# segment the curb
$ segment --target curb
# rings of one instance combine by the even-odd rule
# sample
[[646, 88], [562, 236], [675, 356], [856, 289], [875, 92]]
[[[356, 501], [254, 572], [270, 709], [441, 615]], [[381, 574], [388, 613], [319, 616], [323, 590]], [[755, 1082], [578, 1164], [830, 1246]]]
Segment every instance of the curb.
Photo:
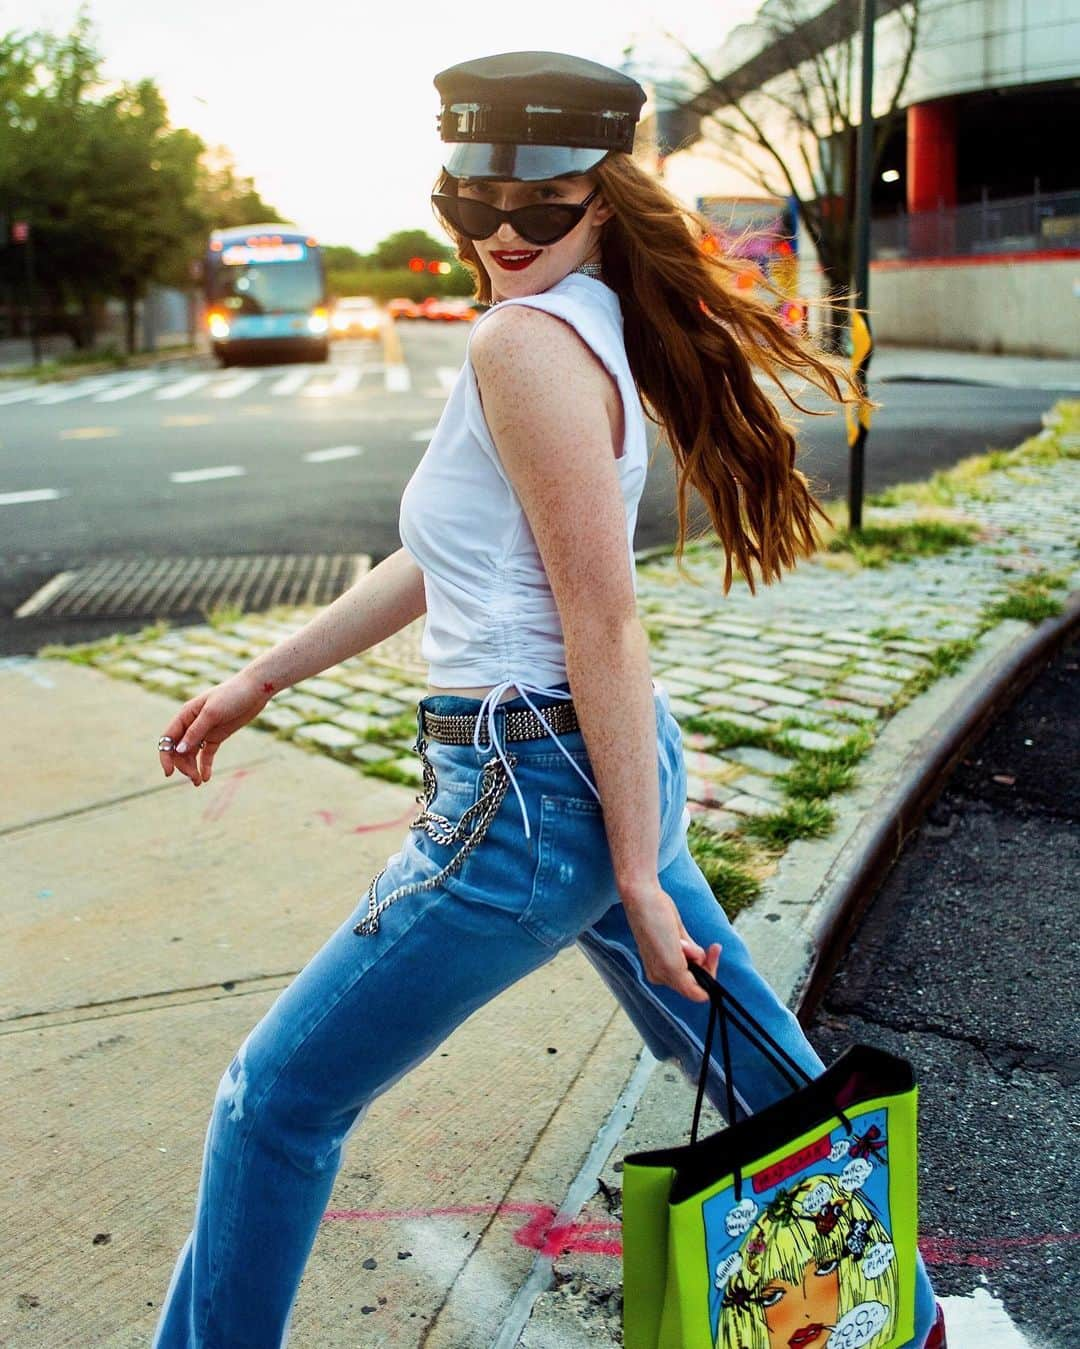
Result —
[[811, 1019], [866, 909], [930, 806], [944, 788], [958, 760], [1004, 708], [1013, 702], [1055, 654], [1080, 630], [1080, 590], [1069, 595], [1062, 614], [1046, 620], [987, 662], [980, 692], [973, 698], [961, 694], [947, 709], [933, 732], [918, 743], [906, 762], [899, 780], [878, 797], [836, 856], [830, 870], [836, 877], [818, 894], [813, 905], [817, 911], [810, 936], [814, 955], [791, 1004], [804, 1025]]

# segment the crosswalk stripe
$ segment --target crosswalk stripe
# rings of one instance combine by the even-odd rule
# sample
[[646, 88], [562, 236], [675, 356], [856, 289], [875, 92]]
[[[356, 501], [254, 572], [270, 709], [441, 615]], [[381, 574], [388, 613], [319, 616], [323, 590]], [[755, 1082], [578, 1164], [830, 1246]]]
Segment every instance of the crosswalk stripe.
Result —
[[173, 382], [163, 388], [156, 391], [153, 396], [157, 400], [174, 400], [185, 396], [196, 391], [206, 385], [213, 377], [211, 373], [201, 373], [191, 375]]
[[303, 457], [306, 462], [319, 463], [354, 457], [363, 453], [363, 447], [344, 445], [305, 453]]
[[409, 368], [405, 364], [388, 363], [384, 369], [385, 387], [388, 392], [408, 392], [411, 388], [411, 378]]
[[219, 384], [211, 390], [211, 396], [218, 399], [233, 398], [253, 387], [261, 378], [261, 372], [250, 372], [231, 377]]
[[51, 406], [84, 397], [115, 385], [119, 378], [113, 374], [98, 377], [80, 380], [73, 384], [65, 385], [42, 392], [34, 401], [36, 406]]
[[274, 396], [289, 396], [298, 392], [314, 372], [315, 366], [302, 366], [287, 373], [272, 386], [270, 393]]
[[10, 505], [59, 499], [61, 493], [56, 489], [37, 489], [10, 493], [0, 494], [0, 505]]
[[223, 478], [245, 476], [246, 470], [239, 466], [221, 466], [211, 468], [174, 472], [170, 474], [170, 481], [184, 484]]
[[460, 372], [458, 368], [444, 367], [438, 367], [436, 373], [440, 384], [443, 389], [448, 392], [453, 388], [457, 381]]
[[154, 387], [160, 382], [160, 377], [156, 375], [148, 375], [135, 377], [123, 383], [93, 395], [91, 400], [97, 403], [113, 402], [130, 397]]
[[359, 365], [347, 365], [337, 370], [330, 381], [311, 385], [304, 389], [304, 397], [332, 397], [353, 392], [359, 384], [364, 370]]
[[34, 384], [0, 393], [0, 405], [7, 405], [35, 398], [41, 394], [41, 385]]
[[421, 443], [428, 442], [435, 433], [438, 427], [431, 427], [411, 433], [410, 439], [414, 442]]

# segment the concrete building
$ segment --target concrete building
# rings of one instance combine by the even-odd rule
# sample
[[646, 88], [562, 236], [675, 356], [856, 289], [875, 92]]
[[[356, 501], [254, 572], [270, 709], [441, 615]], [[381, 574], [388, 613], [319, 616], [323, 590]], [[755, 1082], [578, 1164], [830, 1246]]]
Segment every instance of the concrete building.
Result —
[[[876, 340], [1053, 355], [1080, 355], [1080, 0], [920, 0], [914, 51], [906, 69], [911, 0], [877, 0], [874, 113], [883, 137], [874, 183], [871, 310]], [[822, 181], [832, 181], [836, 195], [852, 200], [854, 138], [826, 125], [828, 102], [812, 90], [824, 62], [857, 110], [860, 73], [859, 6], [854, 0], [767, 0], [753, 22], [736, 28], [717, 52], [705, 55], [710, 78], [689, 67], [657, 94], [644, 140], [671, 189], [700, 210], [710, 199], [797, 195], [820, 201]], [[815, 163], [804, 162], [793, 122], [776, 101], [796, 102], [800, 77], [811, 86], [816, 123]], [[789, 182], [769, 153], [724, 135], [741, 104], [759, 116], [764, 133], [794, 170]], [[807, 295], [815, 292], [815, 254], [802, 234], [800, 283]]]

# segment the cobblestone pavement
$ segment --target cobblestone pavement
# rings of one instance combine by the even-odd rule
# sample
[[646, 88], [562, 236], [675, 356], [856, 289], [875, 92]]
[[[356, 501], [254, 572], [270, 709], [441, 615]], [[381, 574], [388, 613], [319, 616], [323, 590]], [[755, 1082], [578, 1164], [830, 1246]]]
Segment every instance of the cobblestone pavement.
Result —
[[[723, 553], [714, 547], [694, 544], [683, 557], [690, 580], [682, 579], [671, 555], [641, 556], [638, 563], [638, 609], [650, 635], [653, 673], [670, 691], [672, 709], [684, 727], [690, 814], [713, 835], [755, 833], [751, 820], [785, 810], [798, 794], [781, 775], [809, 759], [819, 763], [856, 742], [862, 754], [884, 721], [959, 659], [977, 658], [979, 636], [998, 621], [993, 607], [1038, 579], [1059, 598], [1080, 585], [1075, 514], [1080, 495], [1080, 458], [1066, 457], [1047, 462], [1010, 463], [971, 480], [943, 507], [928, 508], [912, 503], [864, 509], [863, 527], [934, 521], [973, 524], [973, 541], [882, 566], [862, 566], [847, 552], [821, 552], [754, 596], [738, 577], [727, 596], [722, 595]], [[274, 697], [256, 724], [311, 750], [353, 763], [363, 772], [420, 786], [421, 771], [414, 752], [416, 700], [425, 693], [426, 667], [419, 654], [422, 618], [374, 649]], [[289, 611], [122, 639], [74, 653], [108, 673], [186, 698], [231, 675], [257, 653], [303, 626], [312, 610]], [[1069, 456], [1077, 453], [1076, 438], [1052, 412], [1038, 441], [1057, 436]]]

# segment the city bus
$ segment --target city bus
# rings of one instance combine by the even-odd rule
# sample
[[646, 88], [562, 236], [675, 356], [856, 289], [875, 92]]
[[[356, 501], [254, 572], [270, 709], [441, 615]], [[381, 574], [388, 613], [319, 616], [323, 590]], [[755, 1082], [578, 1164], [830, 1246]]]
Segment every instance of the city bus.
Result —
[[294, 226], [272, 223], [216, 230], [211, 233], [204, 269], [205, 314], [213, 352], [223, 366], [251, 357], [290, 357], [325, 362], [329, 351], [329, 313], [323, 257], [316, 240]]

